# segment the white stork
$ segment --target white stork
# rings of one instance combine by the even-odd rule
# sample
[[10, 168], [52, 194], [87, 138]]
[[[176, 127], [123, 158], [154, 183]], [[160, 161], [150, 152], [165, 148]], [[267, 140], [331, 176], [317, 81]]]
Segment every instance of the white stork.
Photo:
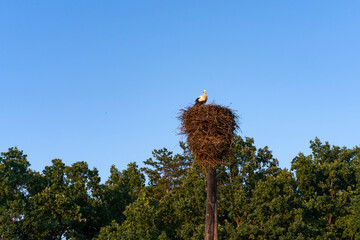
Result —
[[206, 90], [203, 90], [203, 94], [198, 97], [195, 101], [195, 105], [202, 105], [206, 103], [207, 99]]

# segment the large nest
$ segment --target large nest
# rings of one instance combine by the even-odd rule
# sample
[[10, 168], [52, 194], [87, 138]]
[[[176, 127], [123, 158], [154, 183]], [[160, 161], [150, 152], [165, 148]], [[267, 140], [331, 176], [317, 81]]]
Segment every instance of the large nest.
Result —
[[218, 105], [212, 103], [212, 104], [188, 107], [180, 110], [179, 118], [181, 122], [180, 130], [182, 134], [186, 135], [188, 144], [191, 150], [195, 156], [195, 160], [205, 167], [215, 167], [223, 161], [225, 156], [231, 149], [232, 144], [236, 129], [238, 128], [237, 121], [237, 117], [233, 111], [226, 107]]

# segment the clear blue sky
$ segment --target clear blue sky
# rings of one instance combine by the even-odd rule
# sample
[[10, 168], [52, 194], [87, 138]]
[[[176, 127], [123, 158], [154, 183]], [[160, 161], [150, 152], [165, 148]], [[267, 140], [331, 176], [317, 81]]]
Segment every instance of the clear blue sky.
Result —
[[332, 144], [351, 148], [360, 143], [360, 1], [135, 1], [0, 1], [0, 152], [16, 146], [27, 154], [33, 169], [40, 171], [55, 158], [61, 158], [67, 165], [83, 160], [99, 170], [103, 182], [109, 175], [109, 167], [113, 164], [124, 170], [129, 162], [135, 161], [141, 166], [143, 161], [150, 157], [152, 150], [164, 147], [179, 153], [178, 141], [183, 139], [178, 134], [178, 110], [192, 103], [206, 88], [210, 102], [228, 105], [241, 116], [241, 136], [254, 138], [256, 147], [269, 146], [282, 167], [290, 167], [291, 160], [300, 152], [309, 153], [309, 140], [317, 137]]

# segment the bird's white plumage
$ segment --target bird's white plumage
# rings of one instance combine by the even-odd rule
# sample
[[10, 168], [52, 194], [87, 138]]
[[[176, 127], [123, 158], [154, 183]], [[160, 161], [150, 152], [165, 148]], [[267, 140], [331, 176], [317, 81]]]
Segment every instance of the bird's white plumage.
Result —
[[205, 95], [200, 95], [198, 101], [203, 102], [201, 101], [206, 101], [206, 95], [204, 96]]
[[205, 104], [207, 100], [206, 90], [204, 90], [202, 95], [201, 95], [196, 99], [195, 103], [198, 104]]

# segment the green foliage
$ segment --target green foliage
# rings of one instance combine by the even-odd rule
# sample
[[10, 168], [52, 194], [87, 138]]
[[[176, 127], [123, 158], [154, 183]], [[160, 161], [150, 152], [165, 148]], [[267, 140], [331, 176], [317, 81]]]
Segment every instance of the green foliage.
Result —
[[26, 236], [24, 216], [28, 210], [29, 188], [30, 188], [29, 184], [32, 173], [29, 168], [30, 164], [27, 160], [27, 156], [25, 155], [15, 147], [16, 148], [10, 148], [8, 152], [5, 153], [1, 153], [0, 162], [0, 239], [17, 239], [17, 236]]
[[60, 239], [64, 238], [71, 239], [90, 239], [98, 233], [103, 221], [104, 213], [105, 213], [101, 199], [102, 192], [97, 170], [89, 170], [88, 165], [84, 162], [79, 162], [75, 163], [71, 166], [65, 166], [60, 159], [54, 159], [51, 166], [47, 166], [42, 174], [32, 171], [28, 167], [30, 166], [22, 152], [12, 147], [8, 152], [2, 154], [0, 167], [1, 189], [1, 198], [0, 237], [7, 239]]
[[332, 146], [327, 142], [323, 145], [318, 138], [311, 142], [312, 155], [306, 156], [299, 154], [292, 162], [292, 169], [296, 171], [297, 184], [306, 215], [305, 221], [311, 232], [309, 239], [352, 239], [359, 234], [359, 227], [358, 220], [355, 219], [358, 213], [359, 180], [359, 148], [349, 149]]
[[[125, 170], [120, 171], [113, 165], [110, 170], [110, 176], [105, 184], [101, 183], [96, 169], [89, 169], [85, 162], [77, 162], [68, 167], [60, 159], [53, 159], [51, 166], [46, 166], [42, 173], [31, 170], [25, 154], [16, 148], [11, 148], [0, 156], [0, 239], [96, 239], [100, 240], [125, 239], [177, 240], [184, 239], [203, 239], [205, 226], [206, 180], [203, 169], [195, 164], [187, 146], [181, 143], [184, 153], [174, 154], [165, 148], [153, 151], [153, 158], [144, 161], [145, 166], [141, 169], [134, 163], [130, 163]], [[298, 239], [360, 239], [360, 149], [356, 147], [352, 149], [342, 148], [321, 143], [318, 138], [311, 142], [312, 155], [306, 156], [301, 153], [293, 159], [291, 171], [279, 167], [278, 162], [267, 147], [257, 149], [254, 145], [254, 139], [236, 136], [232, 151], [217, 171], [219, 233], [220, 239], [278, 239], [283, 240]], [[145, 186], [145, 174], [150, 182]]]
[[95, 239], [100, 240], [119, 240], [123, 239], [123, 235], [121, 231], [120, 226], [114, 219], [110, 224], [100, 229], [100, 232], [97, 238]]
[[257, 150], [253, 143], [253, 139], [247, 138], [245, 141], [238, 136], [235, 140], [232, 154], [224, 164], [229, 168], [221, 176], [221, 181], [218, 187], [219, 197], [218, 205], [220, 222], [219, 231], [221, 239], [296, 239], [298, 234], [305, 229], [301, 221], [302, 217], [295, 182], [291, 173], [285, 169], [278, 168], [278, 161], [274, 159], [267, 147]]
[[156, 239], [157, 235], [159, 235], [159, 231], [156, 226], [156, 203], [152, 197], [148, 195], [145, 189], [139, 193], [137, 200], [126, 207], [124, 214], [127, 218], [121, 226], [120, 229], [123, 235], [123, 239], [131, 240], [132, 239]]
[[124, 214], [125, 207], [136, 200], [138, 194], [144, 186], [145, 178], [138, 168], [138, 166], [134, 163], [130, 163], [127, 169], [121, 172], [113, 165], [110, 170], [110, 176], [104, 187], [104, 200], [106, 204], [108, 212], [108, 219], [115, 220], [116, 222], [121, 224], [126, 218]]
[[159, 234], [159, 231], [156, 226], [156, 202], [150, 197], [146, 191], [146, 189], [142, 189], [139, 194], [138, 198], [132, 203], [127, 206], [124, 212], [126, 219], [121, 225], [114, 221], [109, 225], [102, 228], [99, 235], [97, 239], [99, 240], [118, 239], [128, 240], [137, 239], [156, 239]]
[[194, 159], [188, 153], [188, 149], [184, 143], [180, 142], [180, 145], [184, 152], [182, 155], [178, 154], [177, 153], [174, 157], [172, 152], [169, 151], [165, 148], [158, 150], [154, 150], [152, 154], [153, 154], [154, 159], [150, 158], [145, 161], [144, 160], [144, 164], [150, 166], [140, 169], [147, 174], [150, 182], [149, 187], [155, 196], [158, 200], [169, 191], [174, 188], [178, 187], [183, 181], [186, 174]]
[[188, 173], [182, 185], [174, 189], [164, 196], [159, 203], [158, 210], [158, 214], [160, 218], [158, 226], [159, 229], [163, 230], [170, 239], [195, 239], [204, 238], [204, 226], [206, 194], [206, 182], [199, 167], [194, 166]]
[[43, 175], [47, 183], [45, 188], [31, 199], [32, 208], [29, 214], [29, 218], [31, 218], [34, 225], [38, 226], [38, 231], [34, 231], [32, 239], [57, 239], [63, 237], [68, 237], [79, 239], [88, 239], [96, 235], [99, 230], [99, 225], [102, 221], [101, 216], [104, 216], [103, 204], [100, 198], [101, 194], [100, 181], [97, 170], [90, 170], [85, 162], [79, 162], [75, 163], [71, 166], [66, 166], [59, 158], [52, 161], [53, 165], [45, 168]]

